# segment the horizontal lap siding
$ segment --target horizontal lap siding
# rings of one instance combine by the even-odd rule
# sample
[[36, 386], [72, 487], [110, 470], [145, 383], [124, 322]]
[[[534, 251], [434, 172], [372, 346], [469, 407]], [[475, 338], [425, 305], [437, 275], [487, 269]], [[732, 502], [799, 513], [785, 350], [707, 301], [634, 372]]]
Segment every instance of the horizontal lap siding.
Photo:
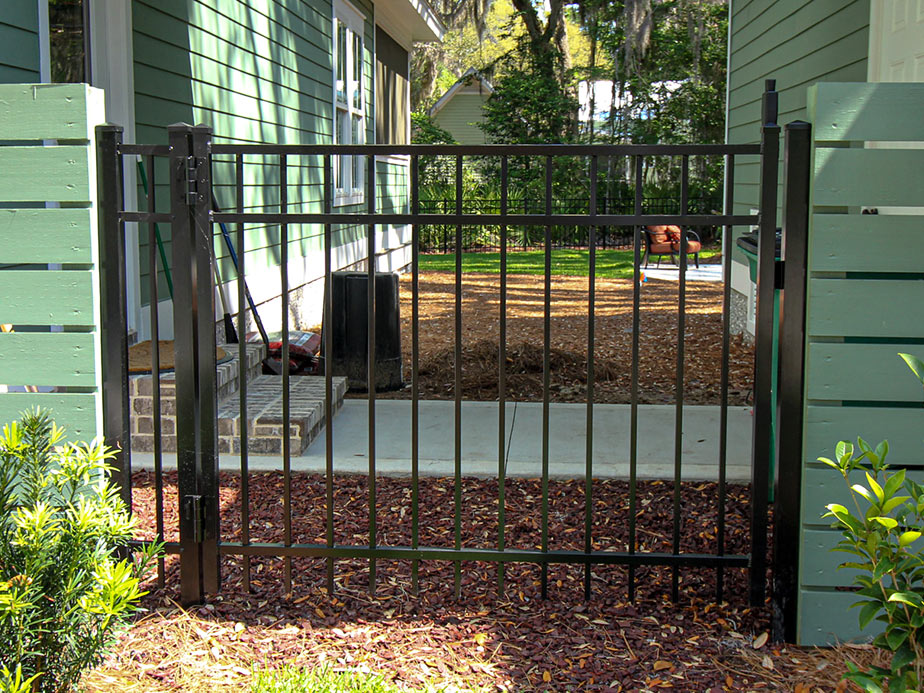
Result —
[[[779, 0], [772, 2], [757, 0], [731, 0], [729, 86], [727, 110], [729, 143], [756, 143], [760, 141], [761, 97], [766, 79], [776, 79], [779, 98], [780, 124], [806, 118], [806, 88], [821, 81], [862, 81], [866, 80], [869, 12], [869, 0], [856, 0], [841, 2], [805, 2], [801, 0]], [[735, 173], [735, 214], [745, 214], [759, 206], [759, 169], [757, 165], [738, 164]], [[734, 259], [745, 262], [739, 250], [732, 244]]]
[[457, 93], [434, 116], [435, 123], [452, 134], [455, 140], [464, 145], [472, 145], [485, 144], [487, 141], [485, 132], [476, 126], [483, 121], [484, 117], [482, 108], [488, 97], [488, 94]]
[[0, 4], [0, 71], [0, 83], [36, 83], [40, 81], [40, 61], [38, 29], [38, 3], [33, 0], [6, 0]]
[[[166, 142], [166, 127], [173, 122], [203, 123], [212, 126], [215, 143], [262, 143], [311, 144], [332, 142], [331, 3], [296, 0], [135, 0], [133, 8], [137, 137], [139, 142]], [[245, 211], [279, 211], [279, 159], [247, 156], [245, 162], [243, 207]], [[321, 211], [323, 173], [321, 157], [289, 157], [287, 172], [289, 212]], [[279, 225], [249, 225], [245, 230], [246, 265], [249, 273], [278, 274], [281, 232]], [[226, 156], [215, 160], [213, 182], [220, 207], [232, 211], [237, 204], [233, 161]], [[308, 255], [323, 248], [323, 228], [316, 225], [289, 225], [289, 257]], [[372, 142], [374, 104], [371, 86], [373, 38], [372, 7], [367, 3], [356, 3], [366, 17], [366, 61], [368, 141]], [[224, 282], [237, 276], [216, 224], [216, 253]], [[149, 302], [148, 249], [145, 241], [141, 249], [142, 301]], [[159, 167], [157, 194], [161, 208], [169, 204], [165, 167]], [[272, 286], [251, 286], [258, 302], [279, 293], [275, 280]], [[334, 233], [337, 246], [355, 238], [355, 230]], [[169, 246], [169, 227], [161, 226], [161, 233]], [[236, 245], [237, 224], [227, 229]], [[166, 284], [160, 281], [160, 296], [167, 297]], [[307, 259], [300, 264], [306, 267], [317, 263]], [[293, 276], [293, 286], [306, 277]]]
[[[847, 488], [839, 474], [816, 461], [819, 456], [833, 457], [836, 441], [863, 438], [873, 445], [887, 438], [890, 444], [889, 461], [893, 469], [909, 467], [909, 476], [921, 480], [921, 432], [924, 428], [924, 391], [897, 353], [906, 351], [924, 359], [924, 270], [920, 262], [924, 248], [924, 224], [914, 205], [920, 204], [919, 181], [924, 174], [924, 150], [864, 148], [864, 140], [923, 141], [924, 84], [821, 84], [809, 91], [808, 106], [815, 142], [810, 214], [805, 427], [804, 432], [800, 618], [800, 641], [808, 645], [871, 636], [875, 627], [861, 633], [854, 610], [844, 613], [853, 596], [837, 589], [851, 584], [851, 573], [836, 569], [846, 556], [829, 551], [841, 537], [821, 516], [827, 503], [850, 501]], [[862, 215], [862, 205], [908, 206], [908, 215]], [[860, 475], [852, 482], [865, 483]]]

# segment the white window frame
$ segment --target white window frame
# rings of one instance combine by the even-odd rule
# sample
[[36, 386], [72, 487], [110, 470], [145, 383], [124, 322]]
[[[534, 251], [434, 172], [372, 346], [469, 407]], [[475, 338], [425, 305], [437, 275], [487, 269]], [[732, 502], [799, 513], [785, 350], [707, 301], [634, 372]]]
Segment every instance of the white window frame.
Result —
[[[333, 88], [332, 133], [334, 144], [366, 144], [367, 113], [366, 82], [368, 77], [365, 62], [365, 16], [345, 0], [334, 0], [332, 28], [332, 66]], [[334, 206], [362, 204], [365, 199], [365, 172], [362, 155], [342, 155], [334, 157], [333, 165], [334, 189]], [[342, 90], [346, 100], [341, 99], [339, 95], [338, 73], [340, 52], [340, 26], [345, 28], [347, 41], [346, 64], [343, 69], [344, 83]], [[358, 119], [358, 130], [354, 139], [353, 126], [354, 119]], [[354, 79], [358, 59], [360, 72], [358, 80]], [[356, 38], [360, 41], [358, 55], [354, 50]], [[338, 114], [342, 116], [338, 129]]]

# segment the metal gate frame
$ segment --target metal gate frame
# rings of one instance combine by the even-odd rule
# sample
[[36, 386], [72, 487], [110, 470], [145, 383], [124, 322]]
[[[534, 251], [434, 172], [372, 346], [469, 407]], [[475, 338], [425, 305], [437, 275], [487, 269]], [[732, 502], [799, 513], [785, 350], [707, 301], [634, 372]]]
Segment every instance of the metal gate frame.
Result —
[[[687, 565], [717, 569], [717, 597], [721, 599], [724, 567], [749, 567], [750, 603], [760, 606], [765, 601], [771, 426], [773, 291], [779, 285], [774, 257], [780, 128], [777, 124], [777, 95], [768, 81], [760, 145], [263, 145], [213, 145], [209, 127], [179, 124], [169, 127], [169, 146], [123, 144], [118, 126], [101, 126], [99, 136], [100, 233], [106, 297], [103, 317], [105, 437], [121, 450], [115, 464], [124, 499], [131, 501], [131, 469], [127, 377], [124, 238], [126, 222], [146, 229], [152, 249], [158, 222], [172, 224], [174, 293], [190, 309], [173, 311], [176, 350], [191, 357], [176, 359], [179, 541], [166, 549], [180, 554], [182, 602], [195, 605], [220, 590], [220, 556], [236, 555], [244, 557], [244, 586], [248, 587], [250, 556], [284, 557], [286, 587], [290, 589], [292, 557], [327, 558], [329, 590], [333, 588], [334, 558], [369, 558], [370, 584], [374, 590], [376, 559], [410, 559], [415, 589], [419, 560], [454, 561], [458, 594], [462, 559], [499, 563], [499, 589], [503, 589], [503, 564], [526, 561], [542, 565], [542, 593], [545, 597], [549, 563], [585, 565], [585, 596], [590, 597], [590, 567], [597, 563], [629, 566], [630, 598], [634, 596], [634, 568], [645, 564], [672, 567], [674, 599], [678, 596], [678, 568]], [[278, 224], [285, 234], [289, 223], [323, 224], [325, 263], [325, 320], [331, 313], [331, 230], [334, 223], [366, 226], [368, 257], [375, 257], [375, 224], [410, 224], [413, 244], [412, 508], [413, 538], [411, 546], [379, 546], [375, 537], [375, 351], [374, 262], [369, 262], [369, 469], [370, 521], [368, 546], [335, 546], [333, 528], [333, 442], [331, 426], [327, 426], [327, 541], [323, 544], [292, 544], [288, 436], [284, 437], [285, 527], [283, 543], [251, 543], [247, 528], [247, 431], [243, 426], [241, 443], [243, 535], [240, 542], [221, 542], [219, 529], [214, 307], [212, 287], [212, 224]], [[716, 554], [679, 553], [682, 388], [677, 388], [673, 551], [669, 554], [635, 551], [634, 500], [638, 426], [638, 327], [641, 227], [654, 224], [721, 225], [729, 239], [732, 226], [756, 224], [760, 230], [757, 290], [757, 326], [750, 554], [724, 554], [724, 511], [728, 368], [723, 369], [719, 461], [719, 536]], [[542, 489], [542, 549], [509, 549], [504, 543], [504, 469], [499, 467], [498, 545], [496, 549], [463, 549], [460, 541], [461, 409], [461, 246], [463, 225], [498, 225], [505, 240], [508, 225], [545, 227], [546, 250]], [[634, 227], [635, 269], [630, 481], [630, 543], [628, 551], [591, 551], [592, 452], [595, 229], [613, 225]], [[585, 551], [557, 551], [548, 549], [549, 324], [550, 230], [553, 225], [589, 226], [588, 404]], [[451, 548], [418, 545], [418, 391], [417, 374], [418, 228], [427, 222], [456, 226], [456, 256], [455, 545]], [[780, 391], [779, 468], [782, 516], [798, 515], [799, 496], [792, 465], [801, 461], [801, 367], [805, 355], [798, 327], [804, 316], [807, 145], [798, 126], [787, 139], [786, 228], [786, 282], [792, 288], [802, 281], [802, 296], [786, 302]], [[682, 158], [680, 215], [642, 215], [642, 159], [654, 155]], [[464, 156], [501, 157], [501, 203], [499, 215], [463, 214], [461, 165]], [[552, 157], [585, 156], [590, 162], [590, 212], [585, 215], [552, 214]], [[687, 214], [690, 155], [724, 155], [726, 172], [724, 213], [711, 215]], [[508, 158], [527, 155], [545, 157], [545, 213], [513, 214], [507, 208]], [[597, 214], [598, 159], [610, 156], [629, 157], [634, 163], [636, 195], [635, 214]], [[421, 214], [418, 193], [419, 156], [454, 156], [456, 173], [456, 207], [453, 214]], [[242, 200], [245, 155], [278, 156], [280, 171], [280, 212], [244, 212]], [[287, 211], [286, 156], [320, 156], [323, 162], [323, 211], [299, 214]], [[377, 214], [375, 156], [384, 154], [409, 155], [411, 183], [410, 213]], [[363, 156], [368, 162], [366, 213], [333, 214], [333, 159], [341, 155]], [[733, 215], [735, 156], [760, 156], [760, 212], [756, 215]], [[123, 210], [122, 157], [142, 157], [152, 175], [146, 210]], [[211, 185], [212, 156], [231, 157], [235, 163], [236, 210], [224, 213], [213, 208]], [[169, 159], [170, 213], [155, 211], [154, 157]], [[725, 280], [722, 362], [728, 364], [730, 282]], [[678, 334], [683, 334], [686, 234], [682, 234]], [[774, 603], [791, 596], [791, 573], [775, 573]], [[500, 359], [498, 430], [504, 431], [505, 359]], [[283, 391], [288, 392], [288, 324], [283, 324]], [[506, 243], [501, 241], [501, 306], [506, 304]], [[776, 536], [777, 563], [791, 565], [792, 542], [780, 553], [782, 534]], [[326, 421], [331, 421], [332, 373], [326, 367]], [[154, 385], [154, 428], [160, 434], [159, 386]], [[152, 305], [157, 305], [155, 253], [151, 252]], [[238, 234], [239, 277], [245, 276], [243, 234]], [[677, 383], [683, 383], [683, 341], [677, 348]], [[160, 445], [155, 437], [155, 473], [160, 493]], [[286, 243], [282, 243], [282, 286], [287, 286]], [[505, 343], [506, 315], [501, 307], [501, 349]], [[157, 348], [152, 353], [152, 373], [160, 372]], [[243, 280], [238, 279], [239, 305], [245, 305]], [[163, 534], [163, 512], [159, 505], [156, 529]], [[152, 334], [157, 335], [157, 310], [151, 310]], [[730, 251], [723, 258], [726, 279], [730, 276]], [[238, 313], [238, 331], [244, 334], [244, 309]], [[241, 390], [242, 417], [246, 417], [246, 389]], [[284, 420], [288, 429], [288, 397], [284, 395]], [[330, 330], [325, 330], [325, 349], [330, 353]]]

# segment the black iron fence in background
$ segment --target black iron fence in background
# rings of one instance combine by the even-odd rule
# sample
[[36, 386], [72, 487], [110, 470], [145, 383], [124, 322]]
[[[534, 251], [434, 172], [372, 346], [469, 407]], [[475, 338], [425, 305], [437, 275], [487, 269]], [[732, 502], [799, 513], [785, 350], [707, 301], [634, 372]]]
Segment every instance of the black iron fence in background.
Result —
[[[771, 418], [770, 403], [775, 241], [780, 128], [776, 124], [776, 95], [766, 94], [761, 145], [556, 145], [444, 146], [212, 144], [209, 129], [172, 125], [169, 146], [122, 145], [118, 128], [100, 128], [99, 164], [101, 191], [100, 232], [105, 239], [103, 265], [113, 267], [123, 260], [125, 223], [134, 221], [154, 246], [155, 224], [171, 224], [173, 253], [178, 519], [178, 542], [168, 543], [167, 550], [179, 554], [182, 601], [192, 605], [221, 590], [220, 556], [236, 556], [243, 562], [246, 587], [251, 561], [263, 556], [283, 558], [285, 591], [292, 589], [292, 560], [298, 557], [324, 559], [331, 593], [338, 559], [368, 559], [370, 589], [375, 590], [375, 564], [382, 560], [410, 560], [415, 590], [420, 561], [448, 561], [454, 563], [456, 594], [460, 594], [462, 561], [486, 561], [498, 564], [499, 578], [508, 562], [539, 564], [544, 597], [551, 563], [584, 566], [586, 597], [590, 598], [590, 568], [596, 564], [627, 566], [630, 598], [634, 595], [637, 567], [656, 566], [671, 573], [673, 598], [679, 597], [679, 571], [698, 568], [716, 572], [716, 599], [723, 599], [723, 570], [747, 568], [751, 604], [762, 605], [766, 595]], [[240, 430], [240, 532], [232, 536], [221, 528], [218, 486], [212, 224], [230, 225], [241, 265], [237, 281], [239, 305], [245, 306], [246, 226], [256, 225], [276, 233], [281, 291], [283, 432], [290, 429], [288, 337], [289, 226], [311, 223], [322, 226], [325, 275], [325, 326], [332, 315], [333, 228], [347, 223], [364, 229], [367, 257], [375, 256], [377, 224], [408, 225], [412, 228], [411, 307], [411, 444], [409, 509], [410, 541], [405, 545], [384, 545], [377, 529], [375, 266], [367, 262], [368, 376], [368, 541], [336, 543], [332, 358], [325, 359], [324, 377], [326, 433], [326, 507], [298, 508], [292, 494], [291, 452], [285, 435], [280, 475], [284, 528], [280, 541], [251, 541], [247, 425]], [[638, 536], [646, 530], [637, 507], [638, 472], [641, 228], [665, 223], [699, 227], [759, 225], [758, 302], [749, 543], [747, 552], [728, 554], [725, 522], [730, 320], [730, 253], [723, 258], [724, 278], [721, 369], [716, 533], [709, 552], [681, 552], [685, 354], [683, 338], [670, 346], [676, 383], [670, 551], [641, 550]], [[535, 509], [541, 540], [536, 548], [508, 547], [505, 532], [506, 330], [508, 310], [505, 272], [509, 238], [528, 227], [541, 229], [541, 247], [545, 255], [541, 496]], [[497, 515], [490, 546], [463, 546], [461, 529], [462, 437], [462, 256], [465, 227], [496, 227], [500, 252], [499, 294]], [[595, 261], [599, 229], [630, 228], [635, 260], [632, 294], [631, 377], [627, 542], [604, 550], [594, 548], [594, 513], [609, 512], [594, 505]], [[579, 228], [588, 240], [586, 464], [575, 528], [582, 550], [553, 550], [549, 543], [551, 254], [555, 227]], [[454, 501], [444, 512], [452, 515], [455, 530], [444, 545], [424, 545], [420, 539], [419, 350], [419, 264], [422, 228], [451, 225], [455, 267], [454, 298], [454, 410], [445, 425], [455, 440]], [[130, 499], [132, 470], [126, 406], [125, 303], [109, 285], [102, 323], [104, 343], [108, 344], [104, 406], [107, 443], [121, 447], [117, 479]], [[368, 176], [362, 208], [334, 211], [334, 164], [339, 156], [363, 157], [370, 171], [381, 154], [409, 156], [410, 211], [385, 214], [377, 210], [375, 177]], [[124, 157], [143, 157], [153, 173], [155, 157], [167, 159], [170, 212], [157, 212], [152, 191], [141, 210], [123, 210], [120, 174]], [[679, 208], [676, 213], [645, 211], [642, 190], [644, 158], [661, 156], [681, 159]], [[466, 211], [462, 193], [463, 159], [469, 156], [493, 156], [499, 161], [501, 200], [493, 211]], [[421, 156], [452, 156], [456, 164], [456, 196], [451, 210], [427, 211], [420, 205], [418, 179]], [[693, 209], [688, 193], [691, 156], [723, 157], [728, 173], [723, 211]], [[558, 207], [553, 193], [553, 159], [572, 156], [587, 162], [590, 192], [581, 212], [570, 213]], [[507, 197], [509, 158], [527, 156], [541, 160], [546, 183], [541, 209], [513, 207]], [[605, 208], [595, 193], [598, 174], [606, 157], [620, 157], [634, 173], [635, 195], [631, 210]], [[247, 168], [251, 159], [276, 162], [279, 203], [274, 208], [248, 212], [245, 203]], [[288, 172], [295, 159], [319, 167], [323, 184], [322, 203], [310, 211], [293, 211], [288, 202]], [[734, 215], [734, 165], [737, 157], [760, 157], [760, 215]], [[212, 205], [211, 156], [233, 161], [235, 202], [229, 211], [218, 212]], [[309, 544], [295, 540], [292, 519], [320, 512], [324, 540]], [[788, 364], [799, 363], [798, 301], [786, 301]], [[677, 307], [677, 334], [685, 335], [687, 252], [681, 247]], [[154, 443], [158, 536], [164, 536], [162, 452]], [[785, 253], [805, 245], [805, 225], [796, 216], [786, 229]], [[247, 420], [246, 352], [240, 344], [240, 417]], [[781, 405], [802, 411], [796, 391], [782, 387]], [[784, 434], [791, 450], [801, 432], [794, 423]], [[152, 303], [157, 303], [155, 253], [151, 253]], [[332, 330], [324, 329], [324, 353], [333, 354]], [[154, 430], [161, 433], [159, 405], [154, 401]], [[150, 324], [155, 346], [159, 333], [155, 309]], [[799, 269], [787, 267], [787, 281], [799, 282]], [[158, 351], [152, 349], [152, 372], [159, 374]], [[239, 333], [244, 333], [246, 309], [237, 315]], [[786, 160], [804, 168], [804, 152]], [[784, 563], [799, 552], [787, 545]]]
[[[447, 224], [427, 224], [420, 227], [420, 252], [446, 253], [455, 252], [454, 226]], [[474, 228], [467, 227], [463, 229], [462, 247], [465, 252], [496, 251], [500, 246], [500, 230], [498, 226], [482, 225]], [[590, 243], [589, 227], [577, 225], [569, 226], [557, 225], [552, 227], [551, 238], [553, 248], [587, 248]], [[633, 227], [601, 227], [595, 229], [594, 238], [598, 249], [614, 248], [631, 249], [633, 242]], [[518, 233], [506, 233], [506, 243], [509, 250], [540, 248], [544, 242], [543, 227], [522, 227]], [[642, 197], [642, 215], [680, 215], [682, 201], [678, 197]], [[635, 213], [635, 197], [601, 197], [597, 198], [597, 215], [631, 215]], [[462, 213], [490, 216], [500, 214], [501, 199], [463, 196]], [[589, 213], [588, 198], [568, 198], [554, 197], [552, 201], [552, 214], [580, 215]], [[723, 205], [721, 196], [707, 197], [691, 197], [687, 202], [687, 213], [706, 216], [719, 213]], [[454, 213], [456, 209], [456, 199], [420, 199], [420, 213], [442, 215]], [[545, 201], [538, 199], [508, 200], [508, 209], [526, 214], [544, 214]], [[707, 241], [714, 239], [720, 227], [709, 225], [698, 229], [700, 237]]]

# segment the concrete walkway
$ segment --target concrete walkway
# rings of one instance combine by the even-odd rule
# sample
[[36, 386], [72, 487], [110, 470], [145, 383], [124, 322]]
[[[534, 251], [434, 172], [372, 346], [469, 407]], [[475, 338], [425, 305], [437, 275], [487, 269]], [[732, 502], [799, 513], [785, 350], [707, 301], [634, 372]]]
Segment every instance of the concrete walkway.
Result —
[[[684, 408], [682, 444], [682, 477], [687, 480], [714, 480], [718, 479], [719, 406], [689, 406]], [[464, 402], [462, 409], [462, 475], [490, 477], [498, 474], [498, 404], [490, 402]], [[586, 460], [586, 406], [582, 404], [552, 404], [550, 410], [550, 475], [554, 478], [584, 478]], [[511, 476], [537, 477], [541, 474], [542, 446], [542, 403], [521, 403], [506, 404], [506, 473]], [[630, 405], [597, 404], [594, 408], [593, 477], [629, 478], [629, 445]], [[674, 454], [675, 406], [639, 405], [638, 478], [674, 478]], [[410, 475], [411, 439], [411, 401], [380, 400], [376, 402], [376, 468], [379, 475], [404, 476]], [[419, 467], [421, 475], [452, 476], [454, 468], [454, 403], [450, 401], [425, 401], [420, 403]], [[368, 473], [368, 409], [366, 400], [345, 400], [341, 411], [334, 418], [334, 466], [336, 473]], [[750, 480], [752, 418], [748, 407], [729, 407], [728, 416], [727, 480], [742, 482]], [[301, 456], [291, 458], [292, 470], [323, 473], [326, 463], [326, 435], [322, 432]], [[281, 470], [283, 464], [278, 456], [249, 456], [250, 470]], [[223, 454], [220, 459], [221, 469], [240, 470], [240, 457]], [[133, 466], [150, 468], [154, 461], [150, 454], [133, 453]], [[165, 454], [164, 463], [167, 468], [175, 464], [175, 455]]]
[[[701, 281], [714, 282], [719, 282], [723, 281], [723, 266], [720, 264], [701, 264], [699, 268], [696, 268], [691, 258], [687, 268], [686, 279], [689, 282]], [[648, 268], [640, 270], [649, 278], [654, 279], [661, 279], [671, 281], [679, 281], [679, 267], [675, 266], [662, 264], [660, 267], [650, 264]]]

